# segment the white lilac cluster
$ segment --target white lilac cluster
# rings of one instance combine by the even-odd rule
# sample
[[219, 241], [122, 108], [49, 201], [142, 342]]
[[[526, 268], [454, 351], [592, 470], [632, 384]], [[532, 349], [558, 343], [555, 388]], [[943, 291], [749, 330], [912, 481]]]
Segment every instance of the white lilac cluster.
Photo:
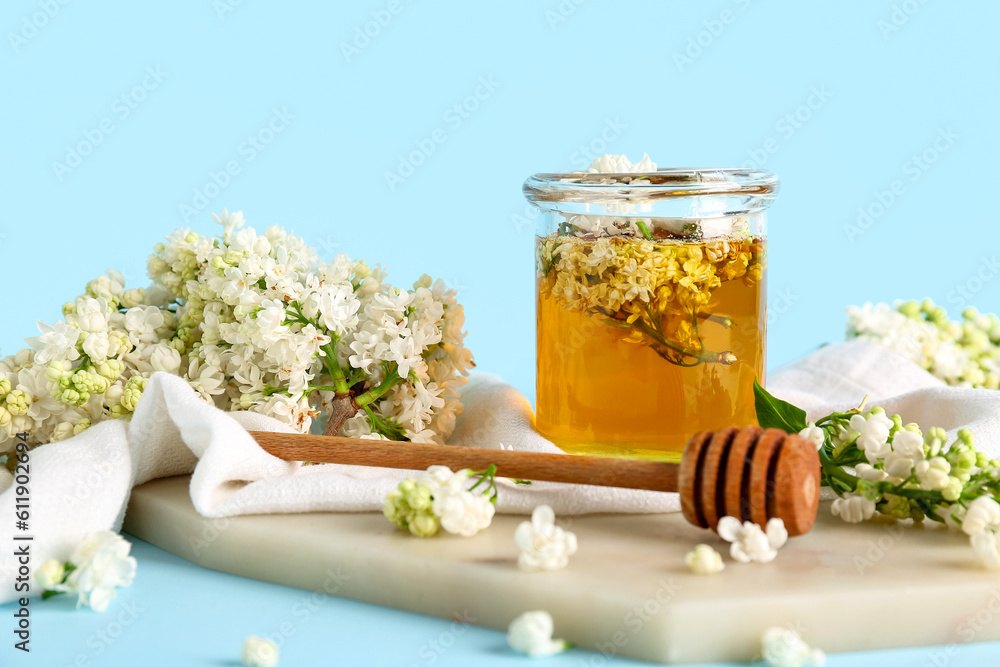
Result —
[[508, 629], [507, 642], [514, 650], [536, 658], [550, 656], [564, 651], [570, 646], [564, 639], [553, 639], [554, 623], [550, 614], [543, 610], [524, 612], [512, 621]]
[[89, 534], [82, 543], [76, 547], [66, 563], [53, 560], [44, 561], [35, 572], [35, 580], [46, 593], [46, 597], [63, 593], [77, 595], [77, 606], [89, 606], [97, 611], [104, 611], [117, 592], [117, 588], [130, 585], [134, 580], [137, 564], [135, 559], [129, 555], [131, 545], [119, 535], [111, 531], [99, 531]]
[[848, 307], [847, 337], [873, 340], [909, 358], [948, 384], [996, 389], [1000, 388], [1000, 318], [993, 314], [984, 315], [971, 308], [964, 309], [961, 322], [949, 320], [944, 309], [929, 300], [922, 301], [897, 302], [894, 308], [884, 303]]
[[540, 505], [533, 510], [531, 520], [522, 522], [515, 531], [515, 541], [519, 548], [518, 568], [525, 571], [550, 571], [565, 568], [568, 564], [570, 556], [576, 552], [578, 547], [576, 534], [555, 525], [555, 512], [547, 505]]
[[180, 229], [156, 247], [147, 264], [152, 284], [144, 289], [126, 289], [122, 274], [111, 271], [87, 284], [86, 293], [63, 307], [64, 319], [53, 325], [39, 323], [40, 335], [26, 340], [31, 347], [0, 360], [0, 455], [11, 449], [16, 432], [29, 431], [33, 445], [65, 439], [106, 418], [130, 419], [152, 372], [161, 371], [183, 376], [202, 397], [223, 410], [256, 410], [306, 432], [317, 415], [331, 414], [326, 432], [345, 436], [441, 442], [448, 437], [461, 410], [458, 392], [473, 361], [464, 344], [464, 315], [454, 291], [424, 275], [409, 291], [391, 286], [381, 265], [371, 268], [342, 254], [326, 265], [303, 240], [274, 225], [260, 234], [244, 226], [243, 214], [224, 212], [215, 218], [223, 232], [215, 238]]
[[972, 432], [960, 428], [952, 442], [943, 428], [933, 427], [924, 431], [915, 423], [903, 424], [900, 415], [888, 416], [880, 406], [863, 412], [867, 397], [858, 408], [825, 416], [814, 422], [807, 422], [804, 410], [771, 395], [758, 384], [755, 388], [758, 421], [763, 428], [774, 427], [796, 432], [816, 444], [820, 462], [821, 484], [831, 488], [839, 497], [832, 502], [831, 512], [849, 523], [858, 523], [879, 514], [899, 520], [918, 522], [929, 519], [951, 527], [959, 527], [969, 535], [976, 554], [986, 566], [1000, 568], [1000, 502], [1000, 461], [976, 450]]
[[[479, 472], [464, 469], [454, 473], [447, 466], [431, 466], [417, 478], [407, 478], [386, 496], [383, 508], [384, 515], [395, 525], [419, 537], [429, 537], [435, 535], [442, 529], [449, 533], [470, 537], [490, 526], [494, 514], [497, 491], [495, 480], [495, 466]], [[480, 478], [466, 490], [466, 482], [472, 477]]]
[[[1000, 463], [975, 450], [972, 433], [964, 429], [959, 430], [954, 441], [948, 445], [946, 432], [938, 426], [923, 432], [916, 423], [903, 424], [899, 415], [889, 416], [878, 406], [866, 412], [836, 413], [806, 426], [799, 434], [818, 443], [824, 483], [834, 489], [839, 497], [833, 501], [831, 511], [848, 523], [856, 523], [869, 519], [877, 512], [899, 519], [923, 520], [927, 518], [946, 523], [961, 523], [965, 512], [978, 497], [987, 497], [1000, 491]], [[853, 467], [853, 476], [844, 468]]]
[[126, 289], [121, 273], [110, 271], [87, 284], [85, 293], [63, 307], [64, 319], [52, 325], [38, 322], [39, 335], [25, 340], [30, 346], [0, 360], [0, 454], [10, 454], [16, 443], [16, 433], [27, 432], [28, 445], [63, 440], [81, 432], [103, 418], [131, 416], [151, 371], [172, 368], [176, 351], [169, 344], [176, 322], [172, 312], [151, 305], [149, 300], [156, 290]]

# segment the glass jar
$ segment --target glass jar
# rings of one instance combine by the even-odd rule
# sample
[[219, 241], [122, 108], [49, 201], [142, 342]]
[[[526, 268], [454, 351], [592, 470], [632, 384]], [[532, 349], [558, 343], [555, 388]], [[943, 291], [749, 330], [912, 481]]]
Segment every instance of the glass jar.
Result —
[[524, 195], [540, 212], [536, 241], [537, 335], [536, 429], [567, 453], [678, 460], [689, 437], [698, 431], [756, 424], [753, 387], [755, 378], [764, 384], [766, 311], [766, 211], [780, 187], [775, 174], [764, 170], [722, 169], [662, 169], [644, 174], [539, 173], [524, 182]]

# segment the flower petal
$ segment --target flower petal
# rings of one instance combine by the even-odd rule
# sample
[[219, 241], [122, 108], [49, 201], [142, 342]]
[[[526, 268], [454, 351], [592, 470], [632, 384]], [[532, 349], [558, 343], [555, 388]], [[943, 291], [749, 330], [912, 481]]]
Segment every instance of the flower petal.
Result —
[[771, 547], [777, 549], [781, 547], [787, 542], [788, 533], [781, 518], [771, 518], [766, 525], [766, 533]]
[[726, 516], [720, 519], [717, 526], [716, 531], [721, 538], [728, 542], [735, 542], [738, 538], [742, 530], [742, 525], [740, 521], [734, 517]]

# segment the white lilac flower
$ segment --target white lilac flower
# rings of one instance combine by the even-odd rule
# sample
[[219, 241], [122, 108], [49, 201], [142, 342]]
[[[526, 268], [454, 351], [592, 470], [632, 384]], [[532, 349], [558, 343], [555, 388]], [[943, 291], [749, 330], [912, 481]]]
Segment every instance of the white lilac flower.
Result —
[[825, 440], [825, 431], [821, 428], [816, 426], [814, 422], [809, 422], [806, 428], [801, 430], [798, 435], [812, 442], [818, 450], [823, 447]]
[[80, 357], [76, 345], [81, 333], [80, 329], [68, 326], [65, 321], [59, 321], [52, 326], [38, 320], [37, 326], [41, 335], [26, 339], [26, 343], [37, 350], [34, 361], [38, 364], [47, 364], [51, 361], [65, 359], [74, 360]]
[[555, 525], [555, 513], [549, 505], [540, 505], [533, 510], [531, 520], [522, 522], [515, 531], [515, 541], [519, 548], [518, 567], [526, 571], [536, 571], [557, 570], [566, 567], [570, 558], [577, 550], [577, 539], [575, 534]]
[[691, 571], [696, 574], [705, 575], [714, 574], [722, 571], [725, 567], [720, 554], [710, 546], [705, 544], [699, 544], [685, 556], [686, 563]]
[[968, 535], [974, 535], [983, 531], [993, 531], [1000, 530], [1000, 504], [992, 498], [985, 496], [981, 496], [970, 503], [962, 519], [962, 529]]
[[468, 469], [446, 475], [441, 466], [433, 466], [435, 472], [427, 474], [429, 478], [439, 481], [436, 486], [429, 482], [424, 482], [431, 488], [433, 496], [432, 511], [440, 519], [441, 527], [449, 533], [470, 537], [490, 526], [496, 508], [487, 496], [466, 490], [464, 486], [471, 473]]
[[87, 297], [81, 297], [78, 301], [73, 319], [76, 326], [83, 332], [100, 332], [108, 327], [108, 316], [110, 312], [107, 301], [104, 297], [95, 298]]
[[803, 640], [799, 634], [790, 628], [771, 627], [764, 631], [762, 638], [762, 656], [767, 663], [773, 667], [801, 667], [808, 665], [819, 667], [825, 663], [825, 655], [820, 649], [813, 649]]
[[108, 331], [100, 331], [86, 334], [82, 345], [82, 349], [92, 362], [101, 363], [107, 359], [111, 348], [111, 340]]
[[176, 374], [180, 368], [181, 362], [181, 356], [178, 351], [165, 343], [161, 342], [152, 347], [149, 363], [153, 370]]
[[992, 570], [1000, 569], [1000, 534], [989, 530], [982, 530], [970, 535], [970, 543], [978, 561], [986, 568]]
[[848, 494], [835, 499], [831, 505], [831, 511], [834, 516], [840, 516], [846, 523], [858, 523], [864, 520], [870, 519], [874, 514], [876, 507], [875, 501], [859, 494]]
[[43, 562], [34, 572], [35, 581], [42, 590], [54, 591], [62, 582], [65, 576], [65, 564], [54, 559], [50, 559]]
[[894, 423], [882, 412], [875, 412], [866, 417], [860, 414], [852, 415], [848, 425], [851, 432], [858, 434], [856, 444], [858, 448], [863, 451], [870, 463], [874, 465], [878, 460], [887, 456], [892, 450], [889, 443], [890, 431]]
[[514, 650], [532, 657], [544, 657], [556, 654], [566, 650], [568, 643], [561, 639], [553, 639], [554, 625], [551, 615], [545, 611], [530, 611], [522, 614], [512, 621], [508, 629], [507, 642]]
[[884, 455], [883, 469], [891, 480], [897, 483], [909, 478], [915, 467], [924, 462], [924, 437], [918, 432], [903, 430], [896, 432], [891, 441], [891, 451]]
[[943, 490], [948, 486], [950, 478], [949, 474], [951, 467], [948, 461], [944, 457], [938, 456], [927, 460], [919, 461], [914, 467], [914, 471], [921, 489], [926, 490]]
[[244, 641], [241, 654], [241, 662], [244, 667], [274, 667], [278, 664], [280, 656], [279, 650], [276, 644], [268, 639], [256, 636], [248, 636]]
[[450, 533], [470, 537], [490, 526], [495, 511], [495, 507], [488, 497], [463, 490], [459, 492], [439, 492], [435, 496], [432, 508], [435, 514], [440, 517], [441, 527]]
[[55, 588], [59, 591], [78, 595], [78, 606], [86, 605], [97, 611], [102, 611], [106, 609], [111, 599], [115, 597], [117, 588], [130, 585], [134, 579], [137, 565], [135, 558], [129, 556], [131, 545], [119, 535], [111, 531], [98, 531], [88, 535], [82, 543], [76, 547], [69, 559], [69, 563], [74, 567], [64, 583]]
[[731, 557], [738, 561], [746, 563], [752, 561], [766, 563], [775, 559], [778, 550], [787, 540], [788, 535], [782, 520], [778, 518], [773, 518], [768, 521], [766, 527], [766, 532], [753, 522], [747, 521], [742, 523], [734, 517], [726, 516], [719, 520], [717, 531], [721, 538], [731, 543], [730, 552]]

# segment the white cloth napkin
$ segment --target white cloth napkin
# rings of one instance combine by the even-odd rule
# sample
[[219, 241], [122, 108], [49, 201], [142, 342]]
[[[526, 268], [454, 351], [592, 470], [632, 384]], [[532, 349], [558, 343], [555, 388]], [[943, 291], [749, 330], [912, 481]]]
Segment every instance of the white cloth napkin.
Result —
[[[30, 452], [30, 529], [17, 535], [32, 535], [32, 566], [48, 558], [64, 559], [89, 531], [120, 528], [131, 487], [156, 478], [191, 473], [191, 498], [196, 509], [207, 518], [258, 513], [380, 510], [386, 493], [411, 472], [387, 469], [336, 465], [303, 466], [274, 458], [258, 447], [246, 430], [291, 432], [277, 421], [254, 413], [224, 413], [203, 402], [180, 377], [154, 373], [131, 422], [104, 421], [72, 439], [39, 447]], [[1000, 392], [948, 387], [908, 360], [873, 343], [857, 341], [826, 346], [772, 374], [767, 386], [771, 392], [808, 410], [810, 419], [857, 405], [866, 394], [886, 410], [927, 427], [971, 428], [981, 449], [995, 456], [1000, 450]], [[448, 444], [463, 446], [559, 453], [558, 449], [534, 430], [531, 406], [525, 397], [494, 375], [474, 374], [462, 393], [465, 410]], [[529, 486], [504, 485], [498, 500], [499, 513], [529, 513], [537, 504], [548, 504], [560, 515], [606, 512], [639, 513], [678, 511], [677, 494], [549, 483], [535, 483]], [[12, 487], [0, 495], [0, 604], [18, 598], [14, 585], [18, 570], [12, 547], [15, 528], [15, 491]]]

